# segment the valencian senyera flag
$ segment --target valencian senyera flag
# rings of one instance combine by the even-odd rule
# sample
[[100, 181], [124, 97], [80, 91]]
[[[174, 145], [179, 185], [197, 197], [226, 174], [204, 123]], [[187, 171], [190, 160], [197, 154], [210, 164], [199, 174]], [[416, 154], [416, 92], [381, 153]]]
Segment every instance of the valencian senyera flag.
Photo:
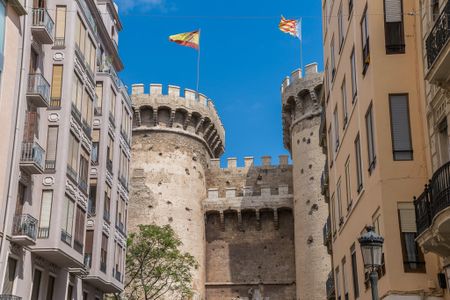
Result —
[[291, 20], [285, 19], [282, 15], [281, 18], [279, 25], [279, 29], [283, 32], [290, 34], [290, 35], [298, 37], [300, 40], [301, 38], [301, 24], [300, 20]]
[[193, 48], [198, 50], [200, 45], [200, 30], [194, 30], [196, 31], [182, 33], [169, 36], [169, 40], [176, 43], [184, 46]]

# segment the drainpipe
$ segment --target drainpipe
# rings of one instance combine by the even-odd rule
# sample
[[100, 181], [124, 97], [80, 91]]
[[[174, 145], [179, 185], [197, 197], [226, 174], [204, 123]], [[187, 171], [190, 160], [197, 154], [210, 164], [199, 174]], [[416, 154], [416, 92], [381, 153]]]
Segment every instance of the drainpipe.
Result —
[[[20, 57], [20, 66], [18, 88], [18, 93], [16, 105], [15, 118], [14, 132], [12, 142], [13, 147], [12, 150], [12, 154], [9, 167], [9, 175], [7, 191], [7, 195], [5, 207], [5, 211], [3, 217], [3, 235], [1, 238], [0, 254], [2, 258], [5, 250], [5, 243], [7, 230], [6, 229], [6, 223], [8, 212], [10, 202], [13, 201], [12, 196], [13, 196], [12, 192], [13, 180], [17, 180], [11, 176], [13, 171], [17, 154], [21, 152], [20, 141], [18, 137], [20, 127], [19, 126], [19, 118], [22, 106], [22, 100], [24, 76], [25, 43], [26, 39], [26, 35], [28, 27], [28, 14], [23, 16], [22, 25], [22, 39], [21, 48], [19, 49]], [[28, 0], [24, 0], [24, 6], [27, 10], [27, 4]], [[7, 260], [6, 258], [4, 262], [0, 260], [0, 265], [6, 264]], [[4, 266], [1, 266], [0, 270], [4, 270]], [[4, 284], [1, 282], [2, 286]]]

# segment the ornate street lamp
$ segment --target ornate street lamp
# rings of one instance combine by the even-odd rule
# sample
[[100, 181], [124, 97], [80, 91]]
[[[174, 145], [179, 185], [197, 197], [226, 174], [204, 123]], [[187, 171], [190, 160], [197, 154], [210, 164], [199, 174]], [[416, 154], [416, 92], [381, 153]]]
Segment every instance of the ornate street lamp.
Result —
[[364, 265], [364, 267], [370, 271], [370, 278], [372, 294], [372, 300], [379, 300], [378, 295], [378, 287], [377, 289], [378, 276], [377, 269], [381, 267], [382, 263], [382, 250], [384, 238], [378, 235], [374, 230], [373, 226], [366, 226], [366, 232], [359, 237], [358, 240], [360, 244]]

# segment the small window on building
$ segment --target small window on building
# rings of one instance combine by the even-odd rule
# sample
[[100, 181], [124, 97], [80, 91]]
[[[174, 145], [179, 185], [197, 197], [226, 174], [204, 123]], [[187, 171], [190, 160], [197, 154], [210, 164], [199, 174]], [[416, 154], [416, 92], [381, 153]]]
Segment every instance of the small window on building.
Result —
[[375, 142], [374, 128], [373, 107], [372, 102], [369, 107], [365, 117], [366, 125], [367, 140], [368, 154], [368, 158], [369, 166], [368, 170], [370, 174], [371, 174], [375, 167], [376, 163]]
[[45, 165], [45, 169], [48, 170], [54, 171], [56, 167], [57, 146], [58, 140], [58, 127], [56, 126], [49, 126], [48, 128], [47, 139], [46, 156]]
[[335, 60], [335, 46], [334, 35], [331, 40], [330, 49], [330, 53], [331, 71], [331, 81], [333, 82], [335, 78], [336, 73]]
[[362, 190], [363, 186], [363, 180], [362, 165], [361, 152], [360, 135], [358, 134], [356, 138], [354, 143], [355, 145], [355, 156], [356, 164], [357, 184], [357, 189], [358, 193]]
[[343, 225], [344, 221], [343, 215], [342, 212], [342, 202], [341, 183], [341, 179], [340, 177], [336, 186], [336, 191], [337, 209], [337, 213], [339, 220], [339, 227]]
[[335, 141], [334, 145], [334, 149], [336, 153], [337, 153], [340, 144], [339, 135], [340, 130], [339, 129], [339, 122], [338, 109], [336, 104], [336, 106], [333, 114], [334, 128], [334, 141]]
[[358, 273], [357, 262], [356, 253], [355, 244], [353, 244], [350, 249], [351, 257], [352, 271], [353, 287], [354, 297], [356, 300], [359, 296], [359, 290]]
[[344, 32], [343, 15], [343, 11], [342, 4], [341, 2], [338, 13], [338, 21], [339, 45], [339, 52], [341, 51], [344, 41]]
[[53, 295], [54, 293], [55, 279], [56, 281], [55, 277], [50, 275], [48, 279], [47, 289], [46, 296], [45, 300], [52, 300], [54, 299]]
[[344, 298], [345, 300], [349, 300], [349, 296], [347, 280], [346, 265], [346, 260], [345, 256], [342, 260], [342, 276], [343, 280], [344, 294]]
[[398, 203], [398, 211], [401, 239], [403, 260], [404, 272], [411, 272], [422, 273], [426, 272], [425, 265], [424, 256], [420, 248], [417, 244], [415, 240], [417, 236], [417, 232], [415, 214], [415, 209], [413, 203]]
[[341, 85], [341, 97], [342, 101], [343, 117], [343, 128], [345, 129], [348, 122], [348, 110], [347, 97], [346, 86], [346, 82], [345, 77]]
[[36, 269], [34, 271], [33, 282], [32, 291], [31, 300], [37, 300], [39, 299], [40, 287], [41, 283], [42, 273], [40, 270]]
[[351, 71], [352, 89], [352, 103], [354, 103], [356, 99], [357, 93], [357, 80], [356, 65], [355, 54], [355, 50], [353, 47], [350, 58], [351, 67]]
[[62, 90], [63, 74], [63, 65], [53, 65], [52, 81], [51, 86], [51, 91], [50, 108], [55, 109], [59, 109], [61, 105]]
[[54, 46], [58, 48], [63, 48], [65, 45], [65, 37], [66, 17], [66, 6], [56, 6], [56, 10], [55, 31], [55, 37]]
[[404, 34], [403, 13], [402, 0], [384, 0], [385, 20], [385, 38], [386, 54], [398, 54], [405, 53], [405, 41]]
[[335, 272], [335, 284], [337, 299], [339, 300], [343, 299], [341, 297], [341, 290], [339, 277], [340, 275], [339, 267], [336, 267]]
[[346, 162], [345, 165], [345, 176], [346, 194], [346, 199], [347, 211], [351, 211], [350, 210], [352, 206], [352, 199], [351, 188], [350, 169], [350, 157], [349, 157]]
[[408, 95], [406, 94], [390, 94], [389, 97], [390, 111], [391, 125], [392, 141], [393, 159], [397, 161], [413, 160], [413, 153], [411, 137], [409, 110]]
[[361, 27], [362, 49], [363, 61], [362, 59], [363, 65], [363, 74], [365, 74], [370, 63], [370, 54], [369, 37], [368, 20], [367, 9], [367, 5], [366, 7], [363, 14], [360, 25]]
[[47, 238], [49, 237], [50, 227], [51, 213], [53, 196], [53, 191], [51, 190], [45, 190], [42, 192], [41, 207], [38, 231], [38, 238]]
[[11, 257], [8, 257], [7, 265], [4, 280], [2, 294], [11, 295], [13, 294], [14, 284], [16, 276], [17, 262], [17, 260]]
[[353, 10], [353, 4], [354, 6], [353, 1], [354, 0], [348, 0], [348, 15], [349, 19]]

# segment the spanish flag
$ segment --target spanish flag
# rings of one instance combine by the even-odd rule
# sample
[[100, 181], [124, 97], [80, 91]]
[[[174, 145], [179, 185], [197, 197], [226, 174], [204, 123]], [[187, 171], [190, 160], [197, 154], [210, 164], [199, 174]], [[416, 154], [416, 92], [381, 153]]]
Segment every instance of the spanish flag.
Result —
[[301, 41], [301, 21], [297, 20], [292, 20], [286, 19], [282, 16], [279, 24], [279, 28], [282, 32], [290, 34], [290, 35], [298, 37]]
[[174, 42], [183, 46], [190, 47], [198, 50], [200, 45], [200, 30], [195, 30], [195, 31], [177, 34], [169, 36], [169, 41]]

